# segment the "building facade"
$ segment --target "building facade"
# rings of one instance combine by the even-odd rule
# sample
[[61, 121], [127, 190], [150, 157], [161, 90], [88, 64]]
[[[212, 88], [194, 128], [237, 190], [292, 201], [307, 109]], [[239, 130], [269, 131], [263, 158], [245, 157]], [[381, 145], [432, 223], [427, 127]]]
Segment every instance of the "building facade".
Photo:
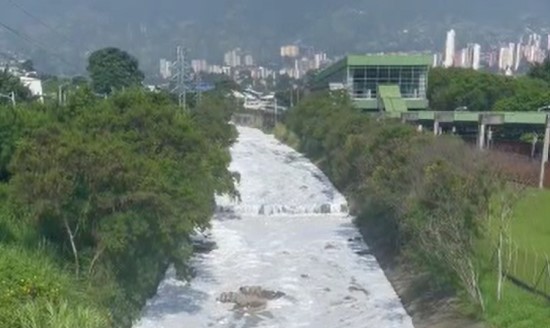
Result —
[[378, 110], [393, 111], [422, 110], [428, 108], [427, 92], [428, 80], [428, 72], [433, 62], [433, 55], [350, 55], [317, 74], [314, 89], [327, 89], [338, 85], [346, 89], [357, 107], [364, 110], [374, 111]]

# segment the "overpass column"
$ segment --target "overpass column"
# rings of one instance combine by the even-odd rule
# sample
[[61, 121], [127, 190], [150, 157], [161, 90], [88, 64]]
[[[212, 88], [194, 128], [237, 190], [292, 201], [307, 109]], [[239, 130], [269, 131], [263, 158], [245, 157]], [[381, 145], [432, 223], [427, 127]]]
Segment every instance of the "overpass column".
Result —
[[436, 134], [436, 136], [440, 134], [440, 124], [438, 120], [436, 119], [434, 119], [434, 123], [433, 130], [435, 136]]
[[549, 157], [550, 135], [550, 118], [548, 114], [546, 116], [545, 133], [543, 147], [540, 172], [539, 185], [540, 190], [544, 188], [545, 167]]
[[[486, 148], [486, 130], [487, 126], [497, 125], [501, 125], [505, 123], [505, 119], [503, 114], [499, 113], [498, 114], [494, 113], [479, 113], [478, 126], [479, 126], [478, 131], [478, 148], [482, 150]], [[491, 131], [489, 138], [493, 139], [492, 138], [492, 133]]]
[[478, 128], [478, 135], [477, 139], [478, 143], [478, 148], [482, 150], [484, 149], [485, 143], [485, 133], [486, 127], [485, 123], [484, 123], [480, 121]]
[[448, 123], [446, 124], [452, 123], [455, 121], [455, 117], [454, 112], [449, 112], [443, 111], [445, 112], [435, 112], [434, 115], [434, 135], [441, 135], [443, 131], [441, 124], [444, 123]]

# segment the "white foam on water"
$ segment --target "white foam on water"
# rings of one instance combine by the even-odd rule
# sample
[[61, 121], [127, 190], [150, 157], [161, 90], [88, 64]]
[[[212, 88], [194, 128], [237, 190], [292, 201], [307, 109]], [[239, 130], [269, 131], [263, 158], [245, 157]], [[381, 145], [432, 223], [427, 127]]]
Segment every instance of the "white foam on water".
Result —
[[[176, 280], [173, 269], [169, 270], [155, 297], [149, 301], [136, 328], [225, 327], [244, 328], [249, 327], [297, 328], [301, 327], [322, 328], [353, 327], [408, 328], [414, 325], [374, 257], [368, 254], [368, 248], [362, 241], [347, 212], [346, 200], [311, 162], [290, 148], [257, 130], [239, 127], [239, 139], [232, 149], [231, 169], [241, 174], [241, 180], [238, 186], [243, 203], [236, 203], [225, 197], [217, 197], [218, 212], [214, 218], [208, 238], [216, 243], [217, 247], [209, 253], [195, 255], [192, 262], [197, 276], [187, 284]], [[231, 305], [218, 303], [215, 298], [222, 292], [235, 291], [246, 285], [259, 285], [265, 288], [284, 292], [287, 296], [269, 303], [264, 312], [252, 314], [244, 314], [231, 311]]]

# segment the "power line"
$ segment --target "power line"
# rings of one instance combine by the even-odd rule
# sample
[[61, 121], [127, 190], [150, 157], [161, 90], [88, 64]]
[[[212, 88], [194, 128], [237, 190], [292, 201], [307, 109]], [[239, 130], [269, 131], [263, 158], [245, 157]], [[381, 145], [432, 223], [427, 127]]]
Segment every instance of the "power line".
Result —
[[12, 0], [5, 0], [33, 19], [59, 36], [69, 43], [73, 43], [73, 40], [71, 40], [63, 34], [61, 33], [56, 29], [52, 27], [38, 17], [27, 10], [19, 4]]
[[60, 60], [66, 64], [75, 68], [79, 69], [75, 64], [68, 61], [61, 56], [40, 43], [29, 36], [1, 22], [0, 23], [0, 27], [12, 33], [30, 44], [35, 46], [53, 55]]
[[30, 43], [32, 43], [41, 48], [44, 50], [47, 50], [46, 47], [37, 41], [34, 40], [28, 36], [21, 32], [20, 32], [13, 28], [1, 22], [0, 23], [0, 27], [1, 27], [10, 32], [14, 34], [24, 40]]

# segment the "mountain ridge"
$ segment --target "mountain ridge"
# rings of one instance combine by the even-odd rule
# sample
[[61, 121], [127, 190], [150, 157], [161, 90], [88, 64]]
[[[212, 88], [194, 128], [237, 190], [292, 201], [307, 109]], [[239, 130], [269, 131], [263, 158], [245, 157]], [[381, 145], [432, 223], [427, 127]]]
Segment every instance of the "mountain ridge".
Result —
[[[513, 38], [529, 25], [537, 29], [544, 27], [543, 13], [550, 11], [550, 0], [526, 0], [519, 2], [496, 0], [465, 0], [459, 3], [448, 0], [383, 0], [342, 0], [338, 1], [316, 0], [313, 5], [311, 0], [206, 0], [200, 1], [155, 0], [116, 0], [57, 0], [47, 3], [42, 0], [19, 0], [18, 4], [41, 19], [57, 33], [45, 27], [13, 5], [7, 4], [0, 16], [0, 21], [9, 25], [40, 41], [83, 68], [82, 62], [90, 51], [106, 46], [117, 46], [134, 53], [149, 72], [157, 69], [159, 57], [172, 57], [175, 45], [182, 44], [189, 48], [193, 56], [221, 62], [223, 53], [236, 46], [248, 50], [261, 62], [277, 61], [278, 47], [298, 40], [330, 53], [392, 51], [403, 50], [433, 50], [442, 48], [446, 29], [454, 27], [459, 30], [458, 40], [483, 42]], [[3, 30], [0, 34], [0, 46], [5, 48], [15, 44], [35, 56], [40, 55], [35, 46], [30, 47]]]

